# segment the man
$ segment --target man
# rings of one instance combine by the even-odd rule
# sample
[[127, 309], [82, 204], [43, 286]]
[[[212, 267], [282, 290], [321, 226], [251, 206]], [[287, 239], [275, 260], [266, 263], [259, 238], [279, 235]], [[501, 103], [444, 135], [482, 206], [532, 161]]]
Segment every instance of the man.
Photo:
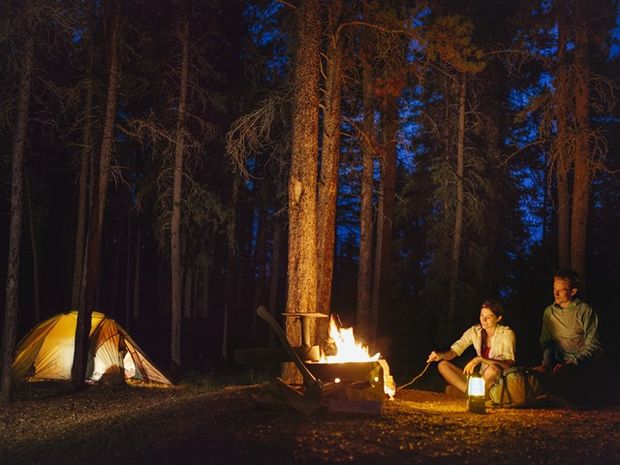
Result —
[[577, 272], [570, 269], [557, 271], [553, 279], [554, 303], [546, 308], [543, 315], [540, 343], [543, 355], [542, 365], [536, 368], [549, 376], [549, 392], [563, 397], [571, 404], [582, 404], [590, 393], [588, 388], [596, 384], [594, 364], [603, 353], [598, 334], [598, 318], [593, 309], [585, 302], [576, 297], [580, 286], [580, 278]]

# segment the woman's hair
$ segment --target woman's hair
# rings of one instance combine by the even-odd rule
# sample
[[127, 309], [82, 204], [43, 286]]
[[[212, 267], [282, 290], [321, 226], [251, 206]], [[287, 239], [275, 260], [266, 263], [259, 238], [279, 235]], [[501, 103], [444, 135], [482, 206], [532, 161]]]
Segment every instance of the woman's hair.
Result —
[[493, 314], [497, 317], [503, 316], [504, 312], [503, 306], [502, 305], [499, 301], [495, 300], [487, 300], [482, 304], [481, 308], [486, 308], [493, 312]]

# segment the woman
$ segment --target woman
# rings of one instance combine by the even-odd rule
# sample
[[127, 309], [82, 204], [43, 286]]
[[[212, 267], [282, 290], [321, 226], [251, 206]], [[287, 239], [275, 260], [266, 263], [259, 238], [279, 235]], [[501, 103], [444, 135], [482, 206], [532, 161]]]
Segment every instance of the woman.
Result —
[[[467, 376], [473, 374], [476, 367], [481, 363], [481, 372], [488, 390], [503, 371], [515, 365], [515, 334], [509, 327], [499, 324], [503, 317], [503, 309], [501, 304], [496, 301], [490, 300], [483, 303], [480, 312], [480, 324], [475, 325], [465, 331], [461, 338], [455, 342], [447, 352], [438, 352], [434, 351], [429, 354], [427, 362], [439, 362], [438, 367], [440, 373], [448, 383], [465, 394], [467, 390]], [[477, 356], [467, 363], [463, 370], [449, 361], [462, 354], [470, 345], [474, 346]]]

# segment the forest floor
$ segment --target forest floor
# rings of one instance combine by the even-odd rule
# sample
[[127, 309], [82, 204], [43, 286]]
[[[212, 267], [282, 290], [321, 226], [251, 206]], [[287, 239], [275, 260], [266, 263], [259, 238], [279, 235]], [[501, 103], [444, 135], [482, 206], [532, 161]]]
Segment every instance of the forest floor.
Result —
[[620, 406], [610, 406], [593, 410], [574, 410], [563, 408], [517, 410], [489, 409], [485, 415], [467, 413], [465, 400], [440, 393], [416, 390], [400, 390], [394, 400], [385, 402], [382, 416], [321, 412], [306, 416], [286, 407], [260, 406], [252, 400], [266, 390], [265, 385], [231, 386], [215, 390], [207, 390], [189, 385], [165, 389], [124, 386], [92, 386], [79, 392], [28, 385], [13, 403], [0, 407], [0, 465], [40, 464], [189, 464], [271, 464], [408, 464], [590, 464], [620, 464]]

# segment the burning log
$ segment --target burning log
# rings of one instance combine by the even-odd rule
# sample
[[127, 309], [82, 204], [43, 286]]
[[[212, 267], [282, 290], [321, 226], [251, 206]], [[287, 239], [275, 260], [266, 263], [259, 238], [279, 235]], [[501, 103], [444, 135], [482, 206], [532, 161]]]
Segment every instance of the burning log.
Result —
[[[339, 349], [335, 355], [319, 363], [303, 362], [298, 354], [294, 351], [281, 328], [263, 306], [257, 309], [257, 314], [268, 323], [280, 340], [284, 348], [303, 376], [304, 385], [300, 387], [289, 386], [279, 378], [269, 384], [268, 388], [270, 393], [296, 410], [306, 415], [312, 414], [321, 408], [334, 412], [343, 412], [381, 415], [384, 399], [393, 397], [395, 390], [393, 379], [389, 374], [388, 362], [379, 358], [380, 354], [369, 357], [367, 351], [365, 357], [360, 350], [361, 346], [354, 341], [352, 330], [345, 329], [345, 336], [330, 329], [330, 335]], [[355, 361], [342, 361], [342, 350], [346, 353], [348, 349], [339, 344], [350, 343], [351, 339], [354, 343]]]

